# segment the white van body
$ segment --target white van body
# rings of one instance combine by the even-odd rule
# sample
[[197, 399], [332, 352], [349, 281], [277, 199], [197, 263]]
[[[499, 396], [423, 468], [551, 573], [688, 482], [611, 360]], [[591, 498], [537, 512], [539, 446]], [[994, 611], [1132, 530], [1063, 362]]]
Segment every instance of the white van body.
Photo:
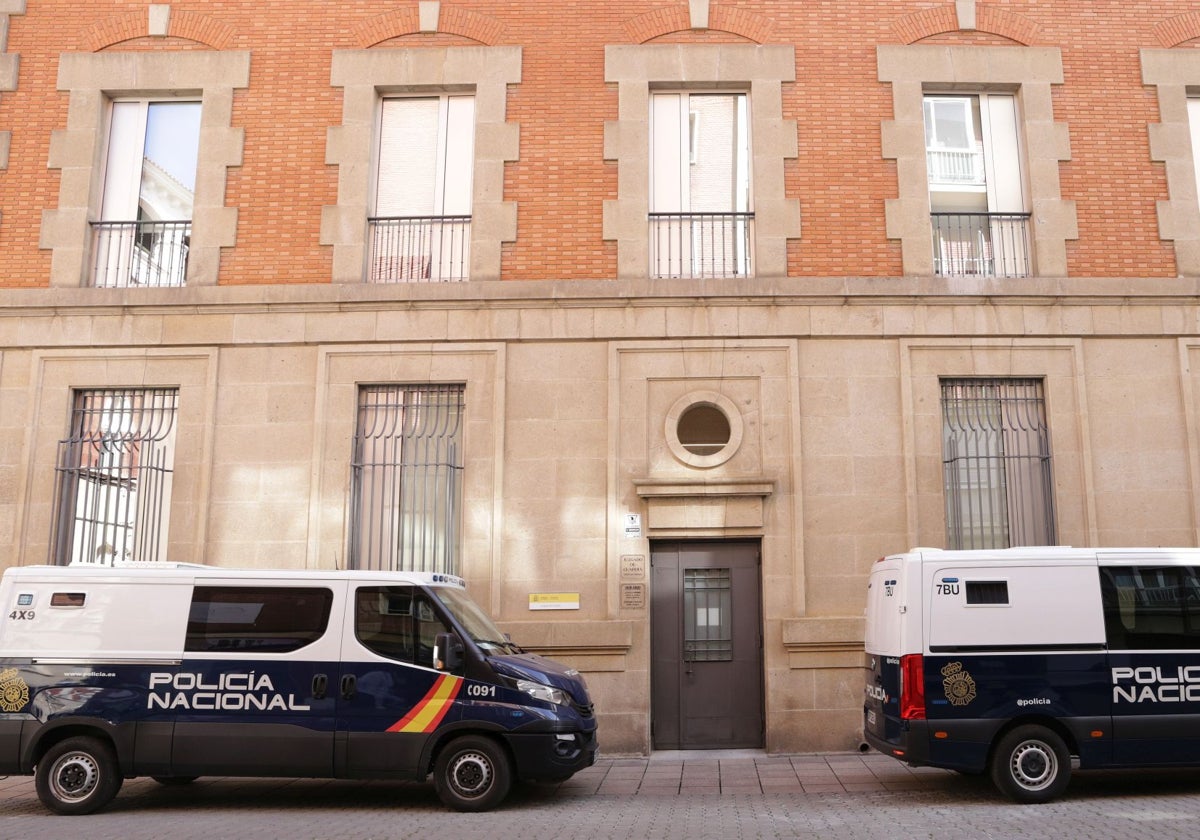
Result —
[[1200, 549], [1085, 549], [1042, 547], [981, 551], [921, 549], [882, 558], [871, 570], [864, 642], [868, 661], [864, 701], [864, 737], [875, 748], [909, 763], [991, 774], [998, 787], [1022, 802], [1047, 801], [1068, 785], [1073, 755], [1081, 767], [1200, 766]]
[[519, 651], [466, 595], [461, 578], [423, 573], [248, 570], [156, 563], [121, 566], [22, 567], [6, 570], [0, 582], [0, 774], [36, 773], [38, 793], [46, 806], [62, 814], [89, 813], [113, 798], [123, 778], [146, 774], [169, 784], [214, 775], [425, 779], [431, 772], [443, 802], [459, 810], [482, 810], [498, 803], [516, 779], [560, 780], [595, 762], [595, 717], [586, 687], [577, 670]]

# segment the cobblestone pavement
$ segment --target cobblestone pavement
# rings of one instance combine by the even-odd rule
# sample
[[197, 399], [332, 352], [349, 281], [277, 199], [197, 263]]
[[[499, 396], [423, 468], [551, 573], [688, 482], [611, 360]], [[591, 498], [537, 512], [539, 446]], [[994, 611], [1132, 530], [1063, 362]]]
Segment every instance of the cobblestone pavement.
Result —
[[383, 782], [209, 778], [184, 786], [163, 787], [148, 779], [129, 780], [109, 808], [88, 817], [57, 817], [42, 809], [29, 777], [0, 778], [0, 837], [9, 839], [83, 836], [88, 840], [137, 840], [141, 838], [405, 838], [573, 838], [875, 838], [897, 840], [920, 837], [946, 839], [1026, 837], [1165, 839], [1200, 837], [1200, 771], [1078, 772], [1065, 798], [1042, 807], [1014, 805], [997, 794], [986, 779], [927, 769], [911, 769], [883, 755], [727, 756], [656, 756], [650, 759], [606, 759], [559, 786], [519, 786], [501, 808], [485, 814], [456, 814], [441, 807], [430, 785]]

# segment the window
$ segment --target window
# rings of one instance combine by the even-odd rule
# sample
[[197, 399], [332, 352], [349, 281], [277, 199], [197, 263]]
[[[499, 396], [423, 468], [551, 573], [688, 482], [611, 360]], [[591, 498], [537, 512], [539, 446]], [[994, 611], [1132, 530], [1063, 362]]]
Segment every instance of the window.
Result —
[[459, 281], [468, 278], [474, 149], [474, 96], [465, 95], [428, 97], [388, 98], [382, 101], [379, 133], [378, 166], [374, 212], [369, 219], [370, 235], [369, 277], [372, 282]]
[[1189, 567], [1129, 567], [1113, 566], [1100, 568], [1101, 586], [1107, 642], [1110, 650], [1193, 650], [1200, 645], [1200, 570]]
[[1049, 437], [1042, 380], [1036, 379], [950, 379], [941, 381], [944, 486], [947, 529], [947, 547], [954, 549], [993, 548], [1027, 545], [1051, 545], [1056, 542]]
[[1009, 605], [1008, 581], [965, 581], [965, 588], [966, 604], [971, 605]]
[[[785, 277], [788, 273], [788, 240], [801, 236], [800, 201], [785, 194], [784, 161], [798, 157], [797, 122], [785, 118], [782, 93], [787, 83], [795, 82], [795, 48], [790, 45], [712, 44], [609, 45], [605, 49], [605, 80], [618, 86], [618, 120], [605, 124], [604, 157], [618, 164], [617, 198], [603, 202], [602, 238], [616, 243], [617, 277], [622, 280], [644, 280], [649, 277]], [[728, 179], [712, 197], [703, 192], [718, 176]]]
[[93, 223], [94, 281], [95, 286], [182, 286], [185, 280], [193, 211], [199, 144], [200, 102], [115, 101], [111, 104], [101, 221]]
[[388, 586], [384, 587], [360, 587], [356, 594], [355, 630], [357, 639], [368, 649], [387, 658], [432, 668], [435, 643], [437, 634], [448, 632], [448, 628], [438, 616], [429, 600], [412, 586]]
[[198, 586], [194, 589], [186, 633], [185, 650], [191, 652], [227, 652], [250, 651], [265, 653], [284, 653], [300, 649], [320, 639], [328, 626], [333, 597], [330, 589], [317, 587], [264, 587]]
[[925, 95], [924, 116], [935, 274], [947, 276], [977, 275], [1009, 277], [1027, 276], [1030, 272], [1029, 214], [1026, 210], [1017, 128], [1016, 97], [1010, 94], [982, 94], [974, 95]]
[[653, 277], [725, 277], [750, 276], [752, 229], [748, 96], [743, 93], [656, 93], [651, 96], [651, 187], [650, 191], [651, 261]]
[[460, 385], [423, 386], [379, 385], [359, 387], [358, 416], [352, 455], [349, 564], [351, 568], [432, 571], [456, 574], [459, 566], [459, 545], [462, 487], [462, 419], [464, 411], [464, 388]]
[[[891, 85], [894, 119], [882, 123], [883, 156], [897, 162], [898, 197], [885, 200], [887, 236], [900, 242], [902, 274], [970, 276], [1036, 274], [1059, 277], [1067, 275], [1067, 241], [1078, 238], [1076, 204], [1061, 197], [1060, 162], [1071, 159], [1069, 126], [1054, 120], [1053, 86], [1063, 84], [1062, 51], [1052, 47], [910, 44], [877, 46], [878, 79]], [[982, 145], [985, 185], [945, 182], [952, 140], [965, 152], [976, 139]], [[943, 144], [932, 148], [942, 159], [930, 166], [930, 141]], [[1037, 218], [1019, 218], [1038, 207]], [[909, 130], [916, 124], [925, 124], [925, 132]], [[1011, 152], [1019, 135], [1019, 156]], [[930, 217], [930, 228], [920, 222]]]
[[72, 562], [108, 563], [131, 560], [148, 561], [165, 559], [173, 472], [177, 392], [173, 389], [101, 389], [80, 391], [75, 394], [69, 437], [59, 443], [54, 526], [51, 551], [53, 562], [65, 565]]

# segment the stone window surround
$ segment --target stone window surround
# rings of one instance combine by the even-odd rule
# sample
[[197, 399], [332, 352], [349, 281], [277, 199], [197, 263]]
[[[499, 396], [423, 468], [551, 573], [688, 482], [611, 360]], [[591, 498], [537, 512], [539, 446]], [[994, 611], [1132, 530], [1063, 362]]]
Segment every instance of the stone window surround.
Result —
[[186, 51], [182, 52], [149, 52], [63, 53], [60, 58], [57, 88], [70, 94], [66, 129], [52, 132], [48, 167], [61, 170], [58, 209], [43, 211], [40, 248], [52, 250], [50, 278], [51, 287], [76, 287], [89, 284], [91, 233], [89, 223], [100, 217], [107, 132], [103, 127], [108, 103], [114, 97], [199, 98], [202, 104], [199, 152], [186, 284], [192, 286], [217, 284], [221, 248], [235, 245], [238, 209], [224, 206], [227, 168], [241, 165], [245, 130], [231, 126], [234, 89], [248, 87], [250, 58], [249, 52]]
[[1200, 52], [1184, 49], [1142, 49], [1140, 53], [1143, 83], [1156, 88], [1160, 122], [1149, 124], [1150, 160], [1164, 163], [1169, 199], [1157, 202], [1159, 237], [1174, 243], [1177, 273], [1181, 276], [1200, 276], [1200, 204], [1195, 177], [1196, 157], [1191, 141], [1188, 105], [1189, 92], [1194, 94], [1200, 91]]
[[943, 545], [946, 533], [940, 381], [944, 378], [1037, 378], [1043, 381], [1053, 463], [1054, 499], [1058, 537], [1063, 545], [1098, 544], [1097, 518], [1094, 495], [1087, 490], [1094, 486], [1091, 452], [1084, 442], [1091, 439], [1083, 370], [1083, 343], [1076, 338], [1023, 340], [993, 339], [905, 339], [900, 342], [901, 386], [908, 529], [909, 545]]
[[795, 47], [734, 44], [661, 44], [636, 46], [612, 45], [605, 47], [605, 81], [618, 87], [618, 120], [606, 122], [604, 133], [604, 159], [616, 161], [618, 169], [617, 199], [603, 202], [603, 239], [617, 242], [617, 277], [623, 280], [645, 280], [649, 275], [649, 98], [652, 90], [748, 89], [750, 96], [751, 176], [754, 213], [754, 274], [757, 278], [787, 276], [787, 239], [800, 237], [800, 200], [784, 197], [784, 160], [798, 158], [797, 122], [783, 119], [782, 82], [795, 82]]
[[927, 45], [877, 46], [878, 79], [892, 85], [895, 120], [881, 123], [883, 157], [896, 159], [899, 197], [884, 201], [887, 238], [900, 240], [904, 275], [929, 275], [933, 273], [932, 235], [924, 131], [923, 98], [926, 91], [1017, 91], [1024, 161], [1027, 168], [1032, 230], [1034, 275], [1063, 277], [1067, 275], [1066, 241], [1078, 238], [1075, 202], [1062, 200], [1059, 163], [1070, 159], [1068, 126], [1053, 121], [1051, 85], [1064, 83], [1061, 50], [1049, 47], [992, 47]]
[[438, 48], [390, 48], [333, 51], [331, 85], [344, 89], [343, 124], [328, 129], [326, 163], [338, 167], [338, 204], [322, 208], [320, 244], [333, 246], [333, 283], [364, 283], [367, 246], [367, 222], [375, 175], [375, 139], [381, 94], [475, 91], [475, 133], [469, 280], [500, 280], [502, 243], [515, 241], [517, 232], [516, 203], [503, 201], [504, 163], [519, 160], [519, 124], [506, 122], [507, 86], [521, 82], [521, 47], [470, 47]]

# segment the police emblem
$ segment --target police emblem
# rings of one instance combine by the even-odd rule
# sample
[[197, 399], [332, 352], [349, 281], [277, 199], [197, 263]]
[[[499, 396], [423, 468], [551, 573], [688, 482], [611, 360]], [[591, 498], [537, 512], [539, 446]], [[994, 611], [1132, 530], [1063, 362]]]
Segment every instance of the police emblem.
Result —
[[29, 688], [25, 681], [19, 677], [16, 669], [6, 669], [0, 672], [0, 711], [8, 713], [19, 712], [29, 703]]
[[943, 685], [946, 698], [955, 706], [966, 706], [976, 698], [976, 686], [973, 679], [960, 662], [951, 662], [942, 668]]

